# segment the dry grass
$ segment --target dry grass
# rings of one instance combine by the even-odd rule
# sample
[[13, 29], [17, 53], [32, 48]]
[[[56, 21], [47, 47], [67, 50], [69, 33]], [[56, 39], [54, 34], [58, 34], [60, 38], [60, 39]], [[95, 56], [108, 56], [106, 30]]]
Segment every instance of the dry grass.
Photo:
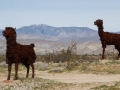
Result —
[[[60, 88], [64, 88], [68, 87], [69, 84], [57, 82], [52, 80], [44, 79], [37, 77], [36, 77], [33, 79], [29, 77], [30, 78], [25, 78], [26, 71], [25, 67], [21, 66], [19, 66], [19, 73], [18, 71], [19, 75], [19, 79], [14, 81], [13, 79], [14, 75], [14, 65], [13, 68], [11, 75], [11, 80], [7, 81], [9, 80], [5, 80], [7, 77], [7, 67], [3, 68], [4, 67], [0, 67], [0, 77], [1, 75], [0, 82], [0, 90], [60, 90]], [[31, 76], [31, 73], [30, 74]]]
[[82, 73], [88, 73], [101, 74], [120, 74], [120, 61], [114, 61], [110, 60], [112, 61], [108, 61], [104, 63], [101, 63], [101, 60], [100, 62], [88, 63], [83, 63], [78, 66], [77, 69], [78, 70]]
[[[102, 84], [95, 86], [94, 87], [93, 83], [85, 84], [87, 83], [81, 84], [76, 84], [66, 83], [62, 83], [52, 80], [44, 79], [37, 77], [36, 77], [33, 79], [29, 78], [25, 78], [26, 70], [25, 66], [19, 65], [19, 80], [15, 81], [12, 80], [8, 81], [5, 80], [7, 76], [7, 64], [6, 66], [5, 62], [1, 62], [3, 63], [0, 63], [0, 76], [3, 78], [0, 78], [0, 90], [120, 90], [120, 82], [116, 82], [112, 85]], [[48, 64], [40, 62], [36, 62], [35, 65], [35, 70], [39, 72], [40, 71], [46, 71], [50, 73], [57, 73], [62, 74], [60, 73], [75, 71], [79, 71], [79, 73], [83, 73], [92, 74], [90, 73], [97, 74], [120, 74], [120, 61], [117, 61], [107, 60], [105, 61], [100, 61], [89, 63], [90, 62], [81, 63], [78, 65], [74, 66], [72, 70], [70, 70], [66, 68], [67, 64], [65, 63], [56, 63]], [[14, 76], [14, 64], [12, 67], [12, 73], [11, 80]], [[87, 86], [91, 86], [90, 87], [89, 89], [82, 89]], [[31, 72], [30, 75], [31, 77]], [[92, 85], [92, 89], [91, 87]]]
[[0, 83], [0, 90], [56, 90], [57, 87], [58, 89], [59, 90], [60, 90], [61, 87], [64, 87], [62, 88], [67, 87], [68, 84], [57, 82], [50, 80], [38, 78], [33, 79], [27, 78], [28, 79], [24, 78], [19, 78], [19, 80], [15, 81], [10, 80], [12, 81], [7, 81], [5, 80]]
[[111, 85], [102, 85], [89, 89], [92, 90], [120, 90], [120, 82], [116, 82], [115, 84]]

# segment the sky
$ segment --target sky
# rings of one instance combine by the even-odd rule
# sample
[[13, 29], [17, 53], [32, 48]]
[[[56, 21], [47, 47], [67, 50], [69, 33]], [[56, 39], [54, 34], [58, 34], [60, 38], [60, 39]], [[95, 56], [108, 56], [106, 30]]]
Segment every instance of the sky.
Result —
[[97, 28], [94, 24], [94, 21], [98, 19], [102, 19], [103, 21], [104, 31], [113, 32], [115, 32], [120, 31], [120, 0], [0, 0], [0, 29], [4, 29], [7, 25], [8, 26], [19, 28], [23, 26], [29, 26], [33, 24], [38, 24], [36, 25], [43, 24], [44, 24], [56, 27], [67, 27], [71, 26], [82, 27], [87, 27], [92, 29], [97, 30]]

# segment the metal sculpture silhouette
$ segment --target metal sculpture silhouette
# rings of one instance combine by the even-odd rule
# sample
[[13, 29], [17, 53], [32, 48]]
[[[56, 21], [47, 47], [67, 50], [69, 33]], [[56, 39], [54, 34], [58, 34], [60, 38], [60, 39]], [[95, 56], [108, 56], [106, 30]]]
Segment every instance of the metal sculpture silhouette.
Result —
[[16, 33], [15, 29], [17, 28], [7, 27], [6, 27], [4, 31], [2, 33], [3, 35], [6, 39], [6, 45], [7, 43], [6, 50], [6, 62], [8, 65], [8, 75], [7, 80], [10, 80], [11, 68], [12, 64], [15, 63], [15, 76], [14, 80], [17, 80], [18, 78], [18, 65], [20, 62], [23, 66], [24, 64], [27, 69], [27, 72], [26, 77], [30, 76], [29, 75], [29, 64], [32, 68], [32, 78], [34, 78], [34, 67], [33, 63], [35, 63], [36, 57], [36, 56], [35, 52], [33, 48], [34, 48], [34, 44], [26, 45], [22, 45], [16, 42]]
[[104, 54], [106, 46], [107, 45], [115, 45], [115, 49], [117, 49], [119, 53], [118, 56], [117, 60], [118, 58], [119, 60], [120, 52], [120, 34], [118, 34], [106, 32], [103, 31], [104, 27], [103, 26], [103, 20], [98, 19], [98, 21], [97, 19], [94, 23], [94, 25], [97, 25], [98, 29], [98, 33], [100, 38], [103, 50], [102, 55], [102, 59], [104, 59]]

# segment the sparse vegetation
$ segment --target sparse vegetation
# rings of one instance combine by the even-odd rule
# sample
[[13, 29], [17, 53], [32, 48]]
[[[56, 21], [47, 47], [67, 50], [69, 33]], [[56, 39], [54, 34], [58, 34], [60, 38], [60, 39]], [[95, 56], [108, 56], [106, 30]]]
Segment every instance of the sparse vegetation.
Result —
[[102, 85], [89, 89], [92, 90], [120, 90], [120, 82], [117, 82], [113, 85], [109, 85], [111, 86], [106, 85]]
[[[61, 90], [62, 87], [62, 90], [72, 90], [71, 87], [75, 87], [74, 88], [79, 86], [80, 89], [83, 87], [90, 86], [94, 83], [88, 83], [90, 84], [85, 83], [81, 84], [62, 83], [56, 81], [45, 79], [40, 78], [36, 75], [35, 79], [28, 78], [24, 78], [25, 67], [21, 65], [19, 67], [19, 80], [15, 81], [11, 80], [12, 81], [7, 81], [5, 80], [7, 75], [7, 67], [0, 67], [0, 75], [3, 76], [4, 76], [4, 81], [0, 81], [0, 89], [3, 90]], [[118, 61], [111, 61], [107, 60], [106, 62], [91, 62], [93, 63], [87, 62], [81, 63], [77, 66], [76, 66], [71, 70], [74, 71], [78, 71], [79, 69], [79, 73], [87, 73], [104, 74], [120, 74], [120, 62]], [[57, 63], [47, 64], [40, 62], [38, 62], [35, 64], [36, 72], [43, 72], [54, 73], [61, 74], [61, 73], [69, 71], [69, 69], [66, 70], [66, 68], [67, 64], [63, 63]], [[87, 90], [119, 90], [120, 88], [120, 82], [115, 82], [114, 84], [110, 85], [105, 84], [101, 85], [97, 84], [97, 86], [95, 86]], [[46, 69], [39, 69], [41, 68], [40, 65], [44, 65], [41, 67]], [[13, 70], [12, 72], [12, 78], [14, 75]], [[79, 90], [79, 89], [75, 89], [75, 90]], [[47, 70], [46, 68], [47, 66]], [[14, 70], [14, 67], [13, 68]]]
[[0, 63], [5, 61], [6, 58], [5, 55], [0, 55]]
[[114, 61], [114, 64], [110, 62], [108, 63], [109, 62], [105, 63], [87, 63], [81, 64], [79, 68], [80, 72], [87, 73], [101, 74], [120, 74], [120, 64], [119, 63], [115, 63]]
[[30, 79], [31, 78], [26, 79], [20, 78], [20, 80], [14, 81], [4, 81], [1, 83], [0, 84], [0, 90], [62, 90], [60, 88], [62, 87], [63, 88], [67, 87], [69, 84], [57, 82], [50, 80], [40, 78]]

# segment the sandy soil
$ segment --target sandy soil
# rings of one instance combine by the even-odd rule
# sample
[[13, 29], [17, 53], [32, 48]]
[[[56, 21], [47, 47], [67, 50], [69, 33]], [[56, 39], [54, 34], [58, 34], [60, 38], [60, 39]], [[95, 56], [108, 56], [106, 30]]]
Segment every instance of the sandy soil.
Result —
[[[89, 74], [82, 74], [76, 71], [61, 73], [56, 73], [58, 74], [54, 73], [48, 73], [48, 71], [38, 71], [34, 72], [37, 74], [35, 76], [38, 78], [40, 78], [52, 80], [60, 82], [69, 83], [76, 84], [72, 86], [70, 86], [66, 89], [62, 89], [65, 90], [90, 90], [90, 88], [98, 86], [106, 84], [104, 85], [113, 85], [115, 82], [120, 81], [120, 76], [119, 74], [109, 75]], [[0, 75], [1, 76], [0, 78], [0, 82], [3, 83], [5, 82], [6, 84], [6, 76]], [[8, 84], [15, 84], [13, 83], [14, 81], [12, 80], [8, 82], [10, 83]], [[16, 82], [20, 82], [19, 80]]]
[[119, 74], [109, 75], [103, 75], [97, 74], [99, 75], [95, 74], [80, 74], [79, 72], [75, 71], [67, 73], [59, 73], [61, 74], [57, 73], [59, 74], [53, 73], [49, 73], [46, 71], [39, 71], [41, 72], [36, 72], [36, 76], [38, 76], [40, 78], [53, 80], [66, 83], [70, 83], [78, 85], [78, 86], [73, 87], [72, 86], [70, 90], [89, 90], [90, 88], [102, 85], [112, 85], [116, 82], [120, 81], [120, 76]]
[[54, 73], [50, 74], [52, 73], [42, 72], [37, 73], [36, 71], [36, 76], [39, 76], [41, 78], [53, 80], [66, 83], [87, 83], [102, 82], [109, 82], [120, 81], [120, 75], [119, 74], [113, 75], [104, 75], [90, 74], [82, 74], [78, 73], [75, 71], [76, 72], [64, 73], [56, 74]]
[[[49, 71], [45, 70], [47, 71], [42, 71], [36, 70], [35, 73], [35, 78], [40, 78], [52, 80], [64, 83], [70, 83], [75, 84], [67, 87], [68, 88], [62, 89], [56, 89], [59, 90], [91, 90], [90, 88], [102, 85], [113, 85], [116, 83], [114, 82], [119, 82], [120, 80], [120, 74], [102, 74], [104, 75], [98, 74], [82, 74], [78, 71], [74, 71], [61, 73], [49, 73]], [[15, 84], [17, 81], [19, 84], [20, 80], [14, 81], [12, 80], [8, 81], [4, 80], [8, 77], [7, 76], [6, 77], [7, 73], [6, 71], [5, 75], [1, 73], [0, 74], [0, 84], [8, 82], [6, 83], [11, 84]], [[22, 71], [20, 71], [18, 72], [22, 74], [22, 76], [25, 76], [26, 72], [26, 70]], [[108, 61], [103, 60], [105, 61], [101, 61], [101, 63], [104, 63]], [[30, 77], [31, 75], [31, 70], [30, 72]], [[13, 77], [14, 76], [10, 77], [13, 78]]]

